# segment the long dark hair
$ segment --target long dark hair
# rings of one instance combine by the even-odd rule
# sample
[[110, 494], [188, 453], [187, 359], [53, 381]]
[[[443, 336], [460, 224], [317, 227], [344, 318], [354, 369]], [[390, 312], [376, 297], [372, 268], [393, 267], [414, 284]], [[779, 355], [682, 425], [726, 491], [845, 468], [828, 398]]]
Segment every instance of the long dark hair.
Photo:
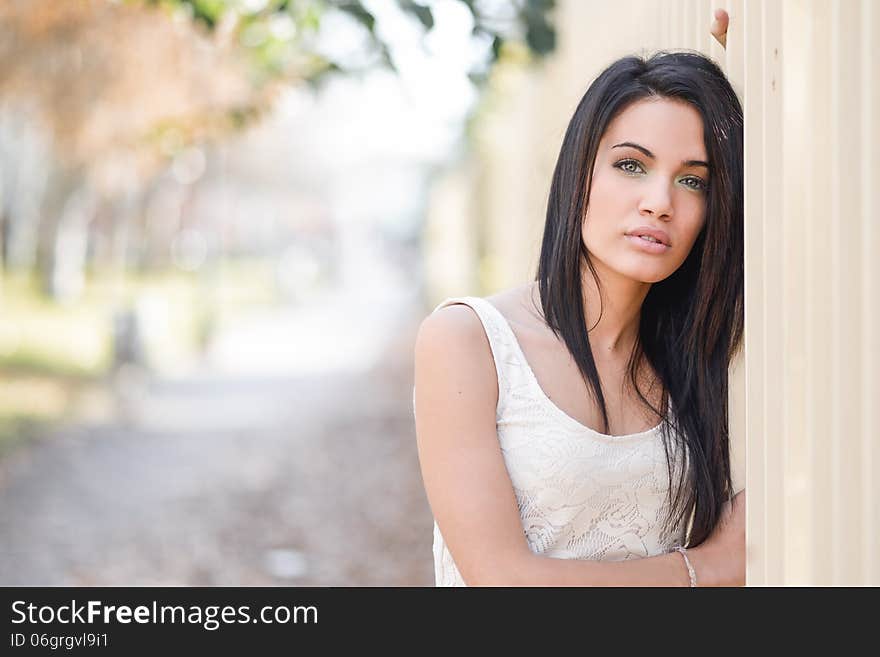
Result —
[[[582, 98], [568, 126], [552, 179], [537, 277], [545, 322], [565, 342], [602, 412], [605, 433], [609, 426], [604, 396], [585, 327], [582, 288], [582, 267], [586, 264], [601, 289], [601, 283], [582, 240], [582, 224], [589, 201], [591, 177], [600, 140], [613, 119], [636, 100], [652, 97], [675, 99], [691, 104], [701, 115], [710, 170], [705, 224], [684, 263], [669, 277], [652, 285], [642, 306], [638, 336], [629, 361], [628, 375], [642, 402], [659, 416], [670, 479], [667, 527], [670, 531], [693, 514], [688, 544], [692, 546], [704, 542], [718, 522], [724, 503], [732, 494], [729, 454], [728, 403], [728, 366], [741, 346], [743, 330], [743, 114], [737, 95], [718, 66], [698, 52], [661, 52], [646, 59], [634, 55], [618, 60], [601, 73]], [[637, 375], [642, 358], [648, 359], [663, 387], [663, 408], [655, 409], [639, 389]], [[673, 455], [677, 456], [687, 467], [675, 467]], [[673, 414], [666, 412], [671, 401]]]

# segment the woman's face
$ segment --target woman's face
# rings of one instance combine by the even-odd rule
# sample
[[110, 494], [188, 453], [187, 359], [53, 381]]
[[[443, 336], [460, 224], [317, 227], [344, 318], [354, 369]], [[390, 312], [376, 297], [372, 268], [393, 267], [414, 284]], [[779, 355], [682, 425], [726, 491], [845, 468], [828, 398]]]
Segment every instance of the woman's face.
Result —
[[[589, 203], [582, 229], [582, 238], [593, 262], [599, 266], [640, 282], [653, 283], [665, 279], [677, 270], [687, 257], [704, 224], [709, 176], [701, 116], [693, 106], [682, 101], [652, 98], [635, 102], [622, 111], [610, 124], [600, 142], [593, 171]], [[646, 233], [645, 228], [660, 232], [654, 233], [665, 245], [645, 241], [638, 235]]]

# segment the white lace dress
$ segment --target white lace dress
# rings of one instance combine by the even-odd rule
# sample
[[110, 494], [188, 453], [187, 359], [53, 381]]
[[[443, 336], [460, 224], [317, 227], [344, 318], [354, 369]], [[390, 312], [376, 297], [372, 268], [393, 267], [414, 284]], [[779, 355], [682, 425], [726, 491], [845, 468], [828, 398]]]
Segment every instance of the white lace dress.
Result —
[[[640, 433], [613, 437], [588, 428], [565, 413], [545, 395], [531, 369], [507, 320], [490, 302], [478, 297], [449, 298], [435, 308], [458, 303], [468, 305], [479, 316], [489, 340], [498, 377], [497, 433], [506, 466], [513, 485], [527, 543], [534, 553], [557, 558], [615, 561], [663, 554], [684, 541], [686, 526], [664, 533], [662, 526], [667, 510], [668, 469], [659, 426]], [[436, 586], [465, 586], [435, 520], [433, 550]]]

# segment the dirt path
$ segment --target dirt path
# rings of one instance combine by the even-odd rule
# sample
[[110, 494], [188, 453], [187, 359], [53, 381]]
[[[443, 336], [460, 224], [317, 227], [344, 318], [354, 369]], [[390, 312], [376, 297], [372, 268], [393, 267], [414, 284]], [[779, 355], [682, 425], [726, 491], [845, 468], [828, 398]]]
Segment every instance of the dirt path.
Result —
[[0, 466], [0, 585], [292, 585], [367, 586], [432, 585], [431, 516], [420, 481], [411, 406], [411, 348], [415, 325], [402, 331], [380, 369], [364, 374], [317, 375], [298, 378], [225, 378], [209, 376], [149, 383], [135, 399], [131, 418], [92, 426], [69, 426], [7, 457]]

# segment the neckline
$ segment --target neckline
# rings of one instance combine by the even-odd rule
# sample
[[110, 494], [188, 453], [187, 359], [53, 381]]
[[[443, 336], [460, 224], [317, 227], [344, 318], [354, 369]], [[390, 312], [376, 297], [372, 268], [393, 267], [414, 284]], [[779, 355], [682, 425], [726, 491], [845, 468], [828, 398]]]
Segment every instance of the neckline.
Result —
[[[603, 433], [584, 424], [570, 415], [557, 405], [546, 393], [540, 384], [526, 356], [512, 327], [507, 319], [495, 305], [486, 299], [477, 298], [487, 305], [500, 321], [503, 328], [508, 334], [514, 349], [526, 372], [529, 381], [543, 405], [548, 408], [561, 420], [574, 429], [584, 433], [588, 433], [606, 440], [616, 442], [652, 435], [658, 432], [662, 425], [662, 421], [653, 427], [639, 432], [615, 436]], [[671, 409], [671, 400], [668, 404], [667, 412]]]

